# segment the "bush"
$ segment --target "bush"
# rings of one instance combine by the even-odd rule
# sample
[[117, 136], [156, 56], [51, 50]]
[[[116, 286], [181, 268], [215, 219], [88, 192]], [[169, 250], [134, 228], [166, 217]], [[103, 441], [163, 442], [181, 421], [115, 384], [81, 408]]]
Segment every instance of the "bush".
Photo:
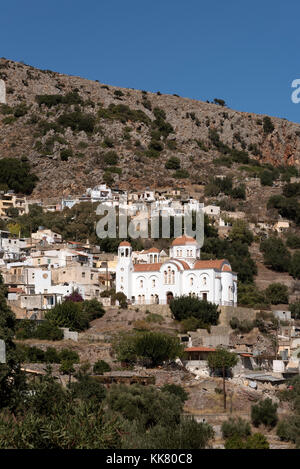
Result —
[[187, 170], [183, 169], [178, 169], [173, 175], [174, 178], [180, 179], [189, 178], [189, 172]]
[[169, 159], [166, 163], [165, 166], [166, 169], [176, 169], [174, 170], [180, 169], [180, 159], [174, 156], [170, 158]]
[[278, 283], [272, 283], [266, 288], [265, 293], [266, 300], [272, 304], [287, 304], [288, 302], [288, 287], [285, 285]]
[[138, 332], [134, 334], [127, 334], [121, 335], [119, 339], [113, 344], [113, 349], [117, 356], [118, 360], [133, 363], [140, 361], [146, 365], [155, 366], [161, 365], [165, 360], [172, 360], [182, 355], [183, 350], [179, 342], [179, 339], [170, 335], [157, 332]]
[[51, 322], [47, 320], [45, 320], [39, 325], [37, 327], [34, 333], [33, 337], [37, 338], [41, 340], [52, 340], [54, 341], [58, 340], [62, 340], [64, 336], [63, 332], [58, 326]]
[[64, 149], [60, 151], [60, 156], [62, 161], [66, 161], [73, 156], [73, 153], [72, 149]]
[[300, 247], [300, 237], [295, 234], [288, 234], [287, 236], [286, 243], [287, 247], [291, 248], [292, 249], [299, 249]]
[[261, 401], [256, 405], [251, 406], [251, 420], [254, 426], [257, 427], [261, 424], [271, 428], [276, 426], [278, 419], [277, 412], [278, 404], [272, 402], [271, 398], [267, 398]]
[[209, 325], [203, 323], [203, 321], [195, 318], [196, 317], [192, 317], [182, 320], [180, 324], [182, 332], [187, 333], [185, 332], [191, 331], [195, 331], [202, 328], [207, 329], [209, 328]]
[[182, 386], [173, 384], [167, 384], [161, 387], [161, 389], [162, 392], [167, 392], [178, 397], [179, 397], [183, 404], [188, 398], [188, 394], [184, 389]]
[[151, 120], [143, 111], [139, 110], [131, 110], [128, 105], [120, 104], [118, 105], [110, 104], [107, 109], [100, 107], [98, 113], [98, 117], [106, 119], [118, 120], [125, 124], [127, 121], [136, 122], [143, 122], [147, 125], [151, 125]]
[[104, 360], [100, 360], [96, 362], [95, 363], [93, 367], [93, 372], [96, 374], [100, 374], [101, 376], [104, 372], [108, 372], [111, 371], [111, 368], [108, 363], [107, 364]]
[[66, 349], [62, 349], [59, 353], [60, 363], [65, 362], [79, 363], [80, 361], [80, 359], [78, 353], [72, 350], [68, 349], [64, 348]]
[[268, 134], [273, 132], [275, 127], [274, 126], [270, 117], [266, 116], [263, 119], [263, 130], [265, 134]]
[[291, 315], [293, 319], [300, 319], [300, 302], [296, 302], [294, 303], [289, 305], [290, 311], [291, 311]]
[[150, 366], [156, 366], [161, 365], [164, 361], [168, 360], [172, 360], [182, 355], [182, 348], [177, 337], [173, 337], [169, 335], [156, 332], [145, 332], [145, 333], [137, 335], [135, 343], [135, 348], [137, 356], [141, 359], [145, 358], [150, 360]]
[[289, 270], [289, 274], [293, 276], [293, 278], [299, 279], [300, 277], [300, 251], [296, 251], [293, 255], [290, 263]]
[[217, 325], [219, 316], [218, 306], [214, 304], [204, 300], [200, 300], [197, 298], [190, 296], [181, 296], [173, 299], [170, 303], [170, 308], [173, 315], [176, 320], [181, 321], [193, 317], [201, 321], [205, 324]]
[[250, 435], [251, 435], [251, 430], [250, 423], [240, 417], [235, 417], [237, 418], [230, 417], [227, 421], [223, 422], [221, 429], [222, 431], [223, 438], [231, 438], [235, 436], [240, 436], [238, 437], [244, 438]]
[[84, 311], [88, 314], [89, 320], [90, 321], [100, 318], [105, 314], [105, 310], [103, 307], [102, 303], [95, 299], [91, 299], [93, 300], [85, 300], [83, 303], [83, 311]]
[[245, 244], [250, 245], [253, 241], [254, 237], [252, 233], [248, 228], [247, 223], [243, 220], [237, 220], [233, 222], [232, 228], [230, 232], [229, 237], [232, 241], [238, 241]]
[[93, 115], [89, 114], [85, 114], [79, 111], [74, 111], [76, 112], [66, 113], [63, 114], [58, 118], [57, 123], [64, 128], [70, 127], [74, 132], [78, 131], [83, 131], [89, 134], [93, 133], [95, 125], [95, 119]]
[[272, 186], [273, 184], [273, 175], [271, 171], [265, 170], [261, 173], [260, 177], [260, 181], [263, 186]]
[[180, 398], [174, 395], [170, 399], [170, 394], [166, 392], [162, 392], [153, 386], [145, 386], [134, 384], [130, 386], [122, 385], [111, 385], [106, 401], [111, 410], [115, 411], [131, 422], [138, 421], [141, 429], [148, 430], [155, 425], [161, 424], [162, 426], [172, 428], [180, 422], [180, 415], [182, 411], [183, 404]]
[[76, 376], [78, 381], [70, 384], [70, 389], [72, 396], [83, 401], [94, 404], [99, 404], [103, 401], [106, 396], [106, 390], [104, 386], [100, 384], [92, 377], [86, 374], [80, 374]]
[[104, 156], [104, 162], [108, 165], [116, 165], [118, 163], [119, 159], [119, 158], [116, 152], [114, 151], [108, 151]]
[[153, 427], [144, 435], [136, 434], [132, 443], [131, 448], [156, 449], [164, 450], [167, 449], [179, 449], [194, 450], [207, 448], [214, 436], [214, 431], [211, 425], [204, 423], [197, 423], [194, 418], [186, 417], [182, 417], [179, 424], [172, 427], [172, 431], [170, 431], [170, 427], [159, 424]]
[[234, 317], [230, 320], [230, 325], [232, 329], [236, 329], [240, 331], [242, 333], [247, 333], [251, 331], [255, 326], [255, 322], [247, 320], [242, 320], [241, 322], [238, 318]]
[[239, 284], [238, 287], [238, 304], [240, 305], [251, 306], [267, 304], [267, 301], [264, 292], [259, 290], [258, 289], [255, 284]]
[[252, 434], [254, 435], [249, 436], [245, 439], [244, 439], [238, 435], [235, 435], [227, 439], [225, 443], [225, 449], [269, 449], [269, 444], [266, 438], [263, 434], [259, 433]]
[[283, 272], [288, 271], [290, 263], [291, 257], [289, 252], [280, 238], [271, 237], [261, 242], [260, 249], [263, 253], [264, 259], [264, 264], [271, 267], [272, 270]]
[[8, 189], [13, 190], [17, 193], [21, 193], [29, 195], [33, 190], [38, 180], [37, 176], [31, 173], [30, 166], [26, 160], [21, 160], [14, 158], [2, 158], [0, 161], [0, 185], [7, 185]]
[[60, 327], [65, 327], [69, 328], [74, 331], [81, 331], [87, 329], [89, 326], [89, 317], [87, 313], [82, 308], [81, 303], [77, 303], [70, 301], [65, 301], [62, 303], [57, 305], [52, 309], [46, 312], [45, 317], [47, 319], [55, 324]]
[[297, 448], [300, 448], [300, 415], [292, 415], [283, 419], [278, 423], [277, 430], [276, 432], [280, 439], [286, 441], [291, 441], [297, 445]]

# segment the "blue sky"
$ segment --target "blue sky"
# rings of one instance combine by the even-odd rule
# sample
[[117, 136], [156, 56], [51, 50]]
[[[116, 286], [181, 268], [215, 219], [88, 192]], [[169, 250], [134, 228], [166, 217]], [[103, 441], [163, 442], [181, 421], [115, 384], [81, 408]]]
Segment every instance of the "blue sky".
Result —
[[84, 77], [112, 85], [172, 94], [202, 100], [223, 98], [231, 109], [283, 117], [300, 123], [300, 104], [293, 104], [291, 100], [291, 82], [300, 77], [300, 36], [299, 32], [300, 2], [296, 0], [254, 0], [250, 1], [232, 0], [138, 0], [84, 0], [11, 0], [1, 4], [0, 21], [0, 55], [12, 60], [22, 61], [36, 67]]

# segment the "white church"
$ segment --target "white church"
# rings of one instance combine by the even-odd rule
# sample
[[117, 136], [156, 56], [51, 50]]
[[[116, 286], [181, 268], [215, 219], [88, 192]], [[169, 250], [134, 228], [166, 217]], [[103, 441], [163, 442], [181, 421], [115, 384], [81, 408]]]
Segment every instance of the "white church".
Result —
[[133, 263], [132, 248], [129, 242], [125, 241], [121, 242], [118, 249], [118, 261], [116, 269], [116, 292], [123, 292], [132, 304], [168, 304], [173, 298], [184, 295], [192, 295], [204, 300], [220, 305], [237, 306], [237, 274], [232, 271], [230, 264], [226, 259], [216, 260], [200, 260], [200, 247], [194, 238], [184, 235], [175, 239], [172, 243], [168, 260], [161, 262], [159, 249], [153, 248], [143, 252], [147, 255], [147, 263]]

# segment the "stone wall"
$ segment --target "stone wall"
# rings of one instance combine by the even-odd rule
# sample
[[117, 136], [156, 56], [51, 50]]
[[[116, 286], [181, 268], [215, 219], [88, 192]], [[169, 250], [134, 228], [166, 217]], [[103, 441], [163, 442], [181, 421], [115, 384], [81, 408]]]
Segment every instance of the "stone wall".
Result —
[[74, 341], [78, 341], [78, 332], [68, 330], [70, 329], [68, 328], [61, 328], [64, 334], [64, 338], [65, 340], [69, 339]]
[[134, 310], [138, 309], [139, 311], [145, 313], [143, 312], [149, 311], [150, 313], [154, 313], [159, 314], [166, 317], [171, 317], [171, 312], [169, 306], [170, 305], [154, 304], [149, 304], [147, 305], [129, 305], [128, 309], [132, 309]]
[[221, 306], [220, 308], [221, 312], [219, 318], [219, 324], [224, 326], [228, 326], [230, 322], [230, 321], [233, 317], [237, 317], [240, 320], [255, 320], [258, 311], [255, 310], [250, 308], [238, 307], [225, 306]]

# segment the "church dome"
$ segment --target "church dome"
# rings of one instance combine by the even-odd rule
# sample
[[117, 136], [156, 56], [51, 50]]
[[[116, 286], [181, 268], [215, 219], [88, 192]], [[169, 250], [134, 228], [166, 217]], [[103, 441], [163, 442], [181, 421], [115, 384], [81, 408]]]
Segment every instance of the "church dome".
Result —
[[131, 244], [130, 243], [126, 241], [122, 241], [119, 245], [119, 247], [131, 247]]
[[184, 235], [174, 239], [173, 243], [172, 241], [172, 246], [179, 246], [194, 245], [198, 245], [197, 241], [193, 238], [189, 236]]

